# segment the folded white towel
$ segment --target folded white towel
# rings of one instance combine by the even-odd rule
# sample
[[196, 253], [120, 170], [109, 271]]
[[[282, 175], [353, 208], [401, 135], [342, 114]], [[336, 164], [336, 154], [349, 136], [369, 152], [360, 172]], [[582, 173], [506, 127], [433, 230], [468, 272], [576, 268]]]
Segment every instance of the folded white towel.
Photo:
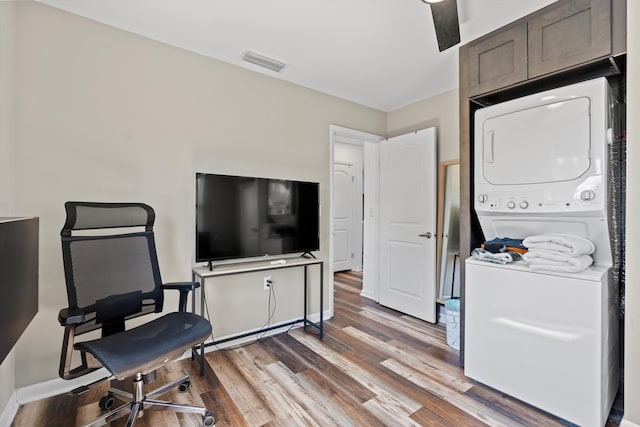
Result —
[[577, 273], [586, 270], [593, 262], [592, 256], [587, 255], [571, 256], [549, 251], [539, 250], [531, 250], [523, 255], [523, 260], [529, 263], [530, 270], [542, 270], [562, 272]]
[[530, 236], [523, 240], [523, 245], [530, 250], [537, 250], [554, 251], [563, 254], [572, 256], [589, 255], [595, 251], [595, 245], [589, 240], [579, 236], [568, 234], [554, 233]]

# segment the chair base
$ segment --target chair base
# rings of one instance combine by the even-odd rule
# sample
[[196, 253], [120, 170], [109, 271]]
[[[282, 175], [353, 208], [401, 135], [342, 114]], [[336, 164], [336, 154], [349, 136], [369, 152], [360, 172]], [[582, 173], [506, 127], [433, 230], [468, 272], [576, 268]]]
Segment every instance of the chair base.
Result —
[[181, 390], [186, 389], [189, 382], [189, 376], [184, 376], [174, 381], [152, 391], [145, 395], [143, 390], [144, 382], [143, 378], [141, 374], [137, 374], [133, 382], [133, 393], [129, 393], [118, 389], [113, 388], [109, 390], [110, 394], [125, 402], [123, 405], [109, 411], [90, 423], [85, 425], [85, 427], [103, 425], [128, 414], [128, 420], [126, 426], [130, 427], [134, 425], [136, 419], [142, 417], [145, 410], [162, 410], [175, 412], [192, 413], [200, 414], [202, 417], [202, 425], [205, 427], [210, 427], [214, 425], [215, 421], [213, 413], [205, 408], [153, 399], [175, 387], [180, 386]]

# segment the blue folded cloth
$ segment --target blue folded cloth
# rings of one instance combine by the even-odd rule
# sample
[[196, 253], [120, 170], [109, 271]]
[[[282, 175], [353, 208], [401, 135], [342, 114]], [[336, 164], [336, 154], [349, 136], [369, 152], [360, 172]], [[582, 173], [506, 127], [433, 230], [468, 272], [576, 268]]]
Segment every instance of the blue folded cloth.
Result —
[[484, 249], [490, 252], [494, 253], [505, 252], [509, 250], [506, 248], [516, 248], [524, 250], [528, 249], [523, 245], [523, 240], [513, 238], [506, 237], [502, 238], [497, 238], [484, 242]]

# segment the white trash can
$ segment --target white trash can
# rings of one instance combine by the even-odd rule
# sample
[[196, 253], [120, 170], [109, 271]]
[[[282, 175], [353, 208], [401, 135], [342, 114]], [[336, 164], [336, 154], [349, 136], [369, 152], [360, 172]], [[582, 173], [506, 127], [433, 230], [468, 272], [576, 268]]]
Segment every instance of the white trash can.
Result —
[[447, 344], [455, 349], [460, 349], [460, 302], [459, 298], [452, 298], [445, 301], [445, 312], [446, 328]]

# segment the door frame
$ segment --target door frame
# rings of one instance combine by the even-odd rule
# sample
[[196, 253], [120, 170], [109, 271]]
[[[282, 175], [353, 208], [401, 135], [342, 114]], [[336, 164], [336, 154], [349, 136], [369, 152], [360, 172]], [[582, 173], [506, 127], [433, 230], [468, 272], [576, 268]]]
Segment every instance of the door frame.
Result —
[[[365, 174], [369, 177], [364, 184], [365, 200], [370, 199], [375, 202], [376, 207], [373, 213], [373, 219], [377, 225], [378, 214], [377, 203], [378, 200], [377, 185], [374, 191], [367, 182], [379, 182], [379, 171], [377, 167], [377, 146], [379, 142], [386, 139], [382, 136], [368, 133], [331, 124], [330, 127], [329, 150], [330, 154], [329, 169], [329, 210], [330, 214], [329, 223], [329, 259], [333, 260], [334, 253], [333, 244], [333, 208], [332, 204], [333, 196], [333, 181], [334, 147], [334, 142], [348, 143], [363, 146], [363, 157], [365, 156], [364, 152], [369, 151], [369, 158], [372, 154], [376, 156], [375, 163], [363, 159], [363, 169]], [[363, 290], [362, 295], [377, 301], [378, 288], [377, 275], [376, 271], [375, 277], [367, 280], [363, 276]], [[329, 261], [329, 306], [330, 316], [333, 316], [334, 310], [334, 281], [333, 277], [334, 273], [332, 263]], [[378, 251], [377, 236], [377, 232], [375, 236], [368, 236], [368, 239], [375, 241], [375, 250]], [[363, 269], [366, 275], [368, 262], [363, 259]], [[363, 241], [368, 233], [365, 225], [363, 233]], [[368, 283], [366, 291], [364, 281], [370, 282], [375, 281], [375, 283]], [[376, 148], [367, 150], [367, 146]], [[370, 194], [373, 190], [376, 194]], [[365, 218], [368, 216], [365, 212]]]

